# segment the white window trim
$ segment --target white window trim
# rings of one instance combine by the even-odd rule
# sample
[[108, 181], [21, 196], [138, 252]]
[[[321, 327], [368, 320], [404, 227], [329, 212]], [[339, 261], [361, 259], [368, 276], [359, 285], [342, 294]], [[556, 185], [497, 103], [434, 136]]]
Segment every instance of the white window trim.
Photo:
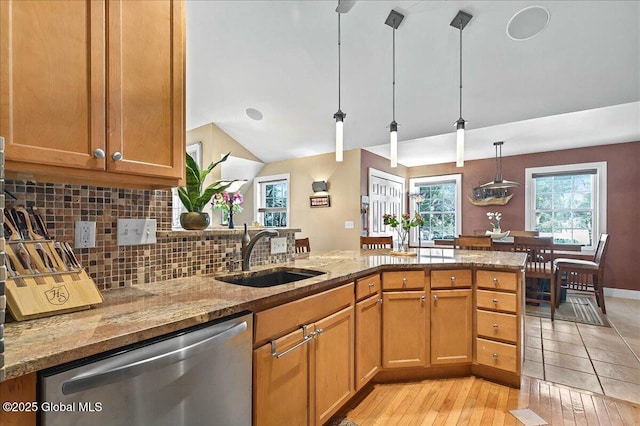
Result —
[[[455, 230], [455, 235], [459, 235], [462, 228], [462, 174], [449, 174], [451, 175], [446, 175], [412, 178], [409, 181], [409, 189], [410, 194], [416, 193], [415, 188], [422, 184], [435, 184], [440, 183], [455, 182], [456, 189], [455, 196], [455, 207], [456, 211]], [[417, 228], [410, 233], [410, 245], [416, 245], [418, 241], [417, 240], [418, 231]], [[412, 217], [415, 212], [415, 203], [410, 200], [409, 212]], [[432, 242], [431, 240], [422, 240], [421, 242]]]
[[285, 180], [287, 183], [287, 202], [286, 213], [287, 221], [286, 228], [289, 228], [291, 222], [290, 209], [291, 201], [290, 203], [291, 191], [290, 176], [289, 172], [284, 174], [281, 174], [265, 176], [259, 176], [254, 179], [254, 211], [253, 215], [254, 221], [258, 221], [258, 211], [261, 200], [261, 196], [260, 185], [267, 182], [274, 181], [280, 181]]
[[593, 235], [594, 246], [582, 248], [582, 252], [586, 254], [591, 254], [595, 251], [598, 240], [601, 233], [606, 233], [607, 215], [607, 161], [595, 162], [563, 165], [539, 167], [529, 168], [525, 168], [525, 229], [535, 229], [535, 218], [532, 213], [532, 209], [535, 204], [535, 195], [533, 189], [533, 175], [538, 174], [579, 171], [587, 169], [596, 169], [597, 171], [594, 190], [596, 203], [594, 211], [595, 216], [594, 221], [595, 228]]

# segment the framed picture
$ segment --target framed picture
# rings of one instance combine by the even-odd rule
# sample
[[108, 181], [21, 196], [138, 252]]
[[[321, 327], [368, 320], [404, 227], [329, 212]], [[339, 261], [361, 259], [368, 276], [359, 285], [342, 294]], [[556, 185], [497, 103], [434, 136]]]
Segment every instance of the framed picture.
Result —
[[328, 195], [324, 195], [320, 196], [310, 196], [310, 207], [330, 207], [330, 196]]

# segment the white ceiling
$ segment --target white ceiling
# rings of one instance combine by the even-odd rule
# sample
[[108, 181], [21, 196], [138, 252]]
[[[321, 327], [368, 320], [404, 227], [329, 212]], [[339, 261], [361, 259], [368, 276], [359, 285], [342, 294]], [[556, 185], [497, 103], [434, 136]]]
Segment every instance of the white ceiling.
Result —
[[[399, 163], [409, 166], [455, 161], [454, 123], [459, 115], [459, 31], [448, 24], [460, 9], [474, 16], [463, 32], [463, 116], [467, 121], [466, 159], [493, 157], [495, 140], [504, 140], [503, 155], [507, 155], [640, 140], [640, 1], [384, 1], [360, 0], [342, 19], [342, 109], [345, 113], [345, 149], [362, 147], [388, 158], [388, 127], [391, 120], [392, 88], [392, 28], [383, 23], [392, 8], [406, 16], [396, 33], [396, 120], [399, 126]], [[213, 122], [264, 162], [334, 152], [334, 114], [337, 109], [337, 1], [223, 1], [187, 0], [187, 130]], [[550, 11], [550, 23], [543, 32], [528, 41], [513, 41], [505, 33], [507, 22], [518, 11], [530, 5], [542, 5]], [[245, 116], [246, 108], [257, 108], [265, 117], [259, 122]]]

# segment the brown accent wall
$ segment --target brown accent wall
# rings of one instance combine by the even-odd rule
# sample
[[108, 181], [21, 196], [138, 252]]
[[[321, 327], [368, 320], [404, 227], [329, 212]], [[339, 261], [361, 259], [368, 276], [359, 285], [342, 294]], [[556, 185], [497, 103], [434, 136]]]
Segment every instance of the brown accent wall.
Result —
[[409, 168], [408, 177], [434, 176], [443, 174], [462, 173], [463, 198], [462, 207], [462, 234], [473, 233], [473, 229], [489, 229], [485, 213], [489, 211], [500, 211], [503, 215], [501, 223], [502, 229], [524, 229], [525, 213], [524, 184], [525, 168], [602, 161], [607, 161], [607, 232], [612, 236], [606, 262], [605, 277], [606, 287], [635, 290], [640, 290], [640, 246], [637, 242], [640, 236], [640, 222], [637, 218], [640, 210], [640, 142], [626, 143], [514, 156], [503, 157], [503, 178], [519, 182], [523, 185], [511, 191], [514, 195], [508, 205], [480, 207], [472, 205], [467, 198], [471, 193], [473, 187], [494, 179], [495, 159], [489, 159], [466, 161], [464, 168], [456, 168], [454, 163], [450, 163]]

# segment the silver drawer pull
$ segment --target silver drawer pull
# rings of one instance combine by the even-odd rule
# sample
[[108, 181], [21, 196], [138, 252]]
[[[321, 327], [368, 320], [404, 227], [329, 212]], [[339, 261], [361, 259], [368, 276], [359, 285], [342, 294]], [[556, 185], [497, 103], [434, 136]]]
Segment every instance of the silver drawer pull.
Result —
[[493, 299], [493, 303], [497, 305], [498, 303], [498, 299]]
[[[271, 355], [277, 359], [279, 359], [284, 356], [296, 349], [310, 342], [314, 338], [316, 337], [317, 333], [315, 331], [309, 334], [306, 334], [306, 330], [307, 326], [302, 326], [304, 336], [302, 340], [295, 345], [281, 353], [277, 353], [276, 344], [275, 340], [270, 340], [271, 348]], [[321, 333], [322, 329], [319, 330]]]
[[498, 285], [498, 279], [497, 277], [493, 277], [493, 283], [496, 285]]
[[451, 276], [450, 279], [452, 282], [456, 280], [456, 277], [455, 276]]
[[404, 277], [402, 279], [403, 284], [404, 284], [406, 285], [408, 280], [406, 279], [408, 278]]
[[[321, 334], [325, 331], [321, 328], [319, 329], [315, 332], [315, 334], [316, 336]], [[313, 332], [312, 334], [314, 334]]]
[[370, 283], [367, 285], [371, 288], [375, 287], [374, 286], [374, 283]]
[[93, 154], [95, 158], [102, 159], [100, 158], [105, 158], [105, 153], [103, 149], [98, 148], [96, 149], [95, 149]]
[[381, 298], [379, 298], [377, 302], [380, 304], [384, 303], [383, 302], [383, 299]]
[[493, 353], [493, 357], [494, 359], [498, 359], [498, 354], [497, 353]]
[[433, 296], [435, 301], [439, 300], [438, 299], [438, 295], [435, 295]]
[[421, 296], [420, 300], [424, 302], [426, 300], [426, 296]]
[[120, 152], [114, 152], [112, 155], [112, 159], [115, 161], [121, 161], [123, 158], [123, 154]]
[[498, 329], [499, 327], [500, 326], [496, 323], [494, 323], [493, 326], [494, 329]]

